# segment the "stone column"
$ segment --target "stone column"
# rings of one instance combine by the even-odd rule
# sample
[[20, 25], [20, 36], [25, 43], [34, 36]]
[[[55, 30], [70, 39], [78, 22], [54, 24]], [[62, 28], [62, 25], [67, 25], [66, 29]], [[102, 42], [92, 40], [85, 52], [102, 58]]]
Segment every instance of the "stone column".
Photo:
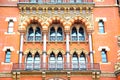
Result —
[[70, 40], [69, 39], [69, 33], [67, 31], [66, 36], [66, 62], [68, 70], [70, 67], [70, 55], [69, 44]]
[[45, 66], [46, 62], [46, 32], [43, 32], [43, 68], [45, 68], [46, 64]]
[[71, 62], [70, 61], [70, 59], [69, 52], [70, 54], [69, 47], [69, 40], [70, 42], [69, 37], [69, 33], [66, 33], [66, 51], [67, 59], [67, 63]]
[[92, 41], [92, 33], [90, 33], [88, 34], [89, 40], [89, 44], [90, 56], [90, 62], [93, 63], [93, 54]]
[[23, 47], [23, 43], [24, 37], [24, 33], [20, 33], [20, 43], [19, 56], [19, 63], [22, 63], [22, 59]]

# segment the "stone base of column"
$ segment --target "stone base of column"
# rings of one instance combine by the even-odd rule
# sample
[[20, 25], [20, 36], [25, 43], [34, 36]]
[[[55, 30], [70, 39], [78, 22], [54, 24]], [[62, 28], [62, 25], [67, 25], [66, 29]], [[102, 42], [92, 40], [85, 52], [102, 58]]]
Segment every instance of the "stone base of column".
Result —
[[22, 58], [23, 52], [21, 51], [19, 51], [19, 63], [22, 63]]

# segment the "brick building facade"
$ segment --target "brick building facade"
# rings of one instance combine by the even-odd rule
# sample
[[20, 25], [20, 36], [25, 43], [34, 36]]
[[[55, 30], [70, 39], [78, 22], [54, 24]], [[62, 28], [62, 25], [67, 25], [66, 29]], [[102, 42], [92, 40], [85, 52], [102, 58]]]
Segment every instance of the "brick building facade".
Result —
[[120, 27], [119, 29], [120, 23], [120, 9], [119, 0], [1, 0], [0, 3], [0, 80], [84, 80], [119, 80], [120, 78], [119, 74], [120, 74], [120, 45]]

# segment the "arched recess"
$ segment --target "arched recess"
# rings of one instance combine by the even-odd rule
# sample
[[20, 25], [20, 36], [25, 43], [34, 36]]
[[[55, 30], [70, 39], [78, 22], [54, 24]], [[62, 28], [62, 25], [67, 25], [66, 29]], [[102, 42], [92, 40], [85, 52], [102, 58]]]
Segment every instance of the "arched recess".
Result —
[[90, 22], [86, 21], [88, 20], [79, 16], [77, 16], [73, 18], [69, 21], [71, 24], [71, 26], [75, 23], [81, 22], [85, 27], [87, 31], [88, 32], [90, 31], [88, 30], [93, 30], [93, 28], [94, 27], [90, 26]]
[[37, 51], [38, 52], [40, 56], [42, 54], [42, 50], [41, 50], [37, 48], [33, 49], [29, 48], [25, 50], [23, 54], [26, 55], [27, 55], [30, 51], [33, 57]]
[[20, 24], [21, 26], [20, 25], [18, 31], [21, 32], [25, 32], [27, 28], [28, 25], [33, 22], [37, 22], [39, 25], [43, 26], [42, 23], [43, 21], [39, 18], [37, 16], [33, 16], [31, 17], [26, 19]]

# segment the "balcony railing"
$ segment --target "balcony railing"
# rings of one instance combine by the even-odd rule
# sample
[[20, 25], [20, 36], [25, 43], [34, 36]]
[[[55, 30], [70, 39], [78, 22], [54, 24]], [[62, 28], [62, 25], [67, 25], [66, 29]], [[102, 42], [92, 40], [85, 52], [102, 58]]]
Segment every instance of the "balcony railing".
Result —
[[94, 64], [89, 63], [83, 64], [85, 63], [81, 64], [83, 63], [78, 64], [77, 62], [77, 64], [73, 63], [75, 64], [61, 63], [63, 64], [59, 63], [37, 63], [39, 64], [35, 63], [24, 63], [20, 64], [16, 63], [17, 64], [13, 64], [13, 68], [11, 69], [14, 71], [21, 70], [25, 71], [23, 70], [55, 70], [53, 71], [62, 70], [66, 70], [64, 71], [69, 70], [73, 71], [86, 70], [100, 70], [100, 67], [98, 63], [94, 63]]
[[76, 4], [74, 3], [78, 4], [76, 3], [80, 4], [78, 3], [83, 4], [89, 4], [93, 3], [93, 0], [69, 0], [69, 2], [66, 2], [66, 0], [19, 0], [18, 3], [32, 3], [36, 4], [34, 3], [41, 4]]

